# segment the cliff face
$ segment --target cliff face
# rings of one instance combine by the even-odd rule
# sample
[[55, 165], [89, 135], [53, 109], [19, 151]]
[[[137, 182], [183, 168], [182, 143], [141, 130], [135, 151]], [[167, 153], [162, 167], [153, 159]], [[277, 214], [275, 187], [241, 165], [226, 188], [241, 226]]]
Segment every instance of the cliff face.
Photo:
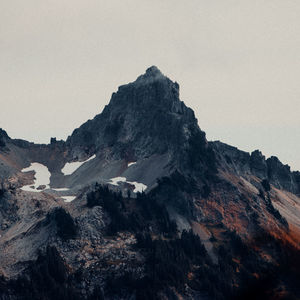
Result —
[[4, 130], [0, 128], [0, 149], [3, 151], [5, 148], [6, 144], [9, 139], [9, 137], [6, 132], [5, 130], [4, 132]]
[[240, 175], [253, 175], [262, 180], [266, 179], [277, 188], [285, 190], [300, 196], [299, 172], [292, 172], [289, 166], [281, 163], [277, 157], [273, 156], [267, 159], [265, 157], [259, 150], [255, 150], [250, 154], [233, 147], [220, 142], [213, 142], [212, 145], [218, 155], [221, 168], [225, 169]]
[[[156, 67], [151, 67], [134, 82], [126, 85], [120, 86], [117, 92], [113, 94], [110, 103], [104, 108], [103, 112], [74, 131], [67, 141], [68, 146], [76, 153], [77, 149], [100, 151], [108, 148], [112, 156], [116, 159], [132, 159], [136, 160], [148, 157], [154, 154], [163, 154], [167, 153], [172, 156], [186, 148], [192, 135], [201, 132], [199, 128], [193, 111], [184, 104], [179, 98], [179, 85], [163, 75]], [[202, 137], [204, 144], [206, 142], [204, 133]]]
[[[258, 149], [250, 154], [220, 142], [207, 142], [205, 134], [199, 127], [193, 112], [179, 98], [179, 86], [161, 73], [156, 67], [151, 67], [133, 82], [120, 87], [102, 113], [75, 130], [65, 143], [52, 138], [50, 145], [37, 145], [26, 141], [10, 139], [4, 131], [0, 129], [0, 263], [0, 299], [247, 299], [299, 297], [295, 279], [299, 276], [300, 210], [300, 175], [281, 163], [276, 157], [266, 159]], [[32, 188], [36, 181], [46, 180], [38, 189]], [[34, 162], [35, 171], [24, 172]]]

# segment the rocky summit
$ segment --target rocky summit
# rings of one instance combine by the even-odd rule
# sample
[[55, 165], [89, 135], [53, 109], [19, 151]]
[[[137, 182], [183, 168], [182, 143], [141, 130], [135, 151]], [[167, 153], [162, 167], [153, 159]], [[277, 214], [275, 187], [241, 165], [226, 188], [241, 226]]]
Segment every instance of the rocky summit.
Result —
[[64, 142], [52, 137], [48, 146], [12, 138], [0, 128], [0, 300], [43, 299], [224, 299], [300, 299], [300, 172], [293, 172], [276, 157], [267, 158], [258, 150], [248, 153], [218, 141], [208, 142], [205, 133], [200, 129], [192, 109], [187, 107], [179, 98], [179, 85], [168, 78], [156, 67], [152, 66], [132, 83], [120, 86], [102, 112], [78, 128]]

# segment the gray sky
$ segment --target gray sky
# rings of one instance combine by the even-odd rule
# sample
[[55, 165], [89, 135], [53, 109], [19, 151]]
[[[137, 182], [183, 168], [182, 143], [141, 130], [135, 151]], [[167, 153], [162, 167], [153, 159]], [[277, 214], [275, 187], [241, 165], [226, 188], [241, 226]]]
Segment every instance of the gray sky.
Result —
[[280, 0], [235, 0], [220, 1], [194, 0], [183, 1], [171, 0], [117, 0], [99, 1], [85, 0], [12, 0], [0, 2], [0, 124], [11, 136], [37, 142], [48, 142], [51, 136], [65, 139], [77, 127], [101, 111], [119, 85], [132, 81], [152, 65], [158, 66], [162, 72], [181, 85], [181, 100], [194, 109], [201, 128], [206, 131], [209, 140], [218, 139], [247, 151], [259, 148], [266, 156], [277, 155], [282, 162], [287, 163], [294, 169], [300, 169], [300, 0]]

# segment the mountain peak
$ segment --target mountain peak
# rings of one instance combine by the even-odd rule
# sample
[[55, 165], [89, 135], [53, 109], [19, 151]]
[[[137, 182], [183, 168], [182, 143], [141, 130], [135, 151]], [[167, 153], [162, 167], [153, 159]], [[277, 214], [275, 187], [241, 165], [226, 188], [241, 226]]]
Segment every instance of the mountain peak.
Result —
[[161, 71], [155, 66], [154, 65], [150, 67], [146, 70], [146, 71], [145, 75], [150, 76], [152, 76], [163, 75]]
[[[154, 153], [159, 154], [170, 152], [174, 152], [179, 146], [186, 143], [192, 133], [200, 131], [193, 111], [182, 102], [179, 97], [179, 85], [168, 78], [156, 67], [152, 66], [146, 70], [144, 74], [139, 76], [134, 82], [120, 86], [117, 92], [113, 94], [109, 104], [105, 108], [102, 113], [98, 115], [92, 120], [84, 124], [74, 132], [67, 142], [74, 148], [83, 146], [89, 148], [100, 149], [106, 147], [111, 147], [112, 151], [122, 158], [124, 152], [135, 153], [135, 157], [145, 157]], [[119, 148], [115, 145], [122, 145], [122, 152]]]
[[156, 66], [152, 66], [148, 68], [145, 73], [139, 76], [134, 83], [139, 85], [140, 84], [147, 84], [151, 83], [155, 81], [162, 81], [167, 80], [165, 81], [170, 81], [170, 79], [163, 74]]
[[163, 110], [169, 110], [177, 106], [181, 106], [179, 98], [179, 86], [177, 82], [174, 82], [166, 76], [155, 66], [152, 66], [147, 69], [145, 73], [137, 77], [136, 81], [123, 85], [119, 86], [117, 93], [113, 93], [109, 106], [112, 107], [120, 105], [129, 105], [133, 107], [135, 106], [133, 102], [138, 103], [138, 109], [140, 109], [143, 102], [150, 110], [150, 106], [155, 105], [155, 106], [159, 105], [164, 106]]

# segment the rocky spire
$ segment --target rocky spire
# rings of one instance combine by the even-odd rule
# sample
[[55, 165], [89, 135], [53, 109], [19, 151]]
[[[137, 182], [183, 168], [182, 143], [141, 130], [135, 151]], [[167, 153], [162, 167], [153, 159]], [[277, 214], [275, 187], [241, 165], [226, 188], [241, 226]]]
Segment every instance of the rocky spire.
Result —
[[200, 131], [193, 111], [184, 104], [179, 98], [179, 85], [168, 78], [157, 67], [153, 66], [147, 69], [145, 73], [137, 78], [134, 82], [120, 86], [117, 92], [113, 94], [110, 103], [105, 108], [102, 113], [98, 115], [92, 120], [84, 124], [74, 132], [67, 142], [72, 148], [77, 147], [85, 147], [97, 149], [105, 147], [113, 147], [114, 152], [120, 152], [120, 147], [122, 147], [122, 151], [129, 151], [133, 152], [138, 156], [142, 157], [156, 153], [165, 153], [168, 151], [174, 151], [186, 144], [192, 132]]
[[0, 129], [0, 148], [2, 148], [6, 146], [6, 143], [8, 139], [9, 141], [9, 137], [6, 132], [6, 131], [1, 128]]
[[[120, 86], [117, 93], [127, 90], [128, 91], [133, 89], [137, 90], [139, 89], [143, 89], [145, 93], [150, 92], [156, 90], [158, 93], [157, 97], [152, 97], [152, 100], [159, 99], [164, 93], [164, 99], [167, 100], [179, 101], [179, 87], [178, 83], [171, 80], [166, 76], [155, 66], [152, 66], [147, 69], [145, 73], [141, 75], [133, 82]], [[112, 97], [111, 103], [112, 102], [114, 97]], [[115, 95], [114, 92], [113, 96]]]
[[145, 74], [141, 75], [137, 78], [136, 82], [141, 82], [146, 83], [147, 81], [162, 80], [167, 79], [167, 77], [163, 75], [161, 71], [155, 66], [151, 66], [146, 70]]

